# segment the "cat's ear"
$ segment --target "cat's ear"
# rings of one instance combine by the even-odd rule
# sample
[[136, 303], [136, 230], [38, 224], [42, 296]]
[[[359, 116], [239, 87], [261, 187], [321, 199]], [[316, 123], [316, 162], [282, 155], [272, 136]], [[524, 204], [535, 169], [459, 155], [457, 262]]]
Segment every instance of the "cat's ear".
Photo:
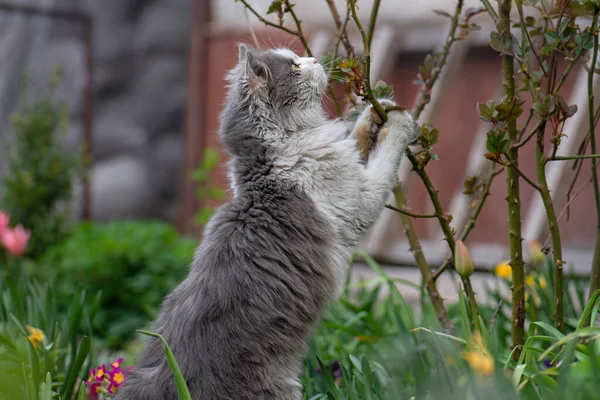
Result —
[[266, 80], [269, 72], [267, 67], [264, 63], [257, 59], [254, 54], [256, 50], [253, 49], [244, 43], [239, 44], [238, 62], [243, 68], [247, 77], [250, 78], [255, 77], [260, 78]]
[[240, 64], [245, 63], [248, 57], [248, 56], [251, 52], [251, 48], [247, 45], [243, 43], [239, 43], [238, 46], [238, 61]]

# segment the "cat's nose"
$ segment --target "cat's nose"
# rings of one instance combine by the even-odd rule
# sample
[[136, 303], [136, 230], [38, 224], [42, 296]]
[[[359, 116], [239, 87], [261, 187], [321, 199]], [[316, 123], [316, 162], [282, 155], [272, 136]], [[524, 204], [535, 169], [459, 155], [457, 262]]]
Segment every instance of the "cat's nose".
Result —
[[313, 65], [318, 63], [318, 60], [314, 57], [304, 57], [300, 58], [301, 65], [307, 65], [305, 66]]

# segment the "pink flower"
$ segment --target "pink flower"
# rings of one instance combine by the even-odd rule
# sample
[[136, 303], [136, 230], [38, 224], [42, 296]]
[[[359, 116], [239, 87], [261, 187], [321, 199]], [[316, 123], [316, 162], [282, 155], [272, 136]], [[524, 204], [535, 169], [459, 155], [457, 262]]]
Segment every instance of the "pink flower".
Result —
[[117, 393], [118, 389], [118, 386], [112, 383], [108, 386], [107, 391], [108, 393], [113, 395]]
[[2, 211], [0, 211], [0, 238], [3, 236], [4, 232], [8, 229], [9, 225], [10, 218], [8, 214]]
[[100, 382], [104, 381], [105, 373], [106, 375], [106, 370], [105, 365], [103, 365], [99, 367], [96, 373], [96, 381], [99, 382]]
[[119, 368], [122, 364], [124, 360], [123, 358], [119, 358], [114, 362], [110, 364], [113, 369], [115, 369]]
[[101, 384], [96, 382], [95, 382], [90, 385], [90, 392], [94, 400], [98, 399], [99, 395], [102, 390]]
[[90, 371], [90, 372], [88, 380], [85, 381], [85, 384], [89, 386], [92, 384], [95, 378], [96, 372], [94, 368]]
[[8, 229], [4, 232], [0, 238], [3, 246], [10, 255], [17, 258], [22, 256], [25, 252], [30, 236], [30, 232], [24, 229], [20, 224], [13, 229]]

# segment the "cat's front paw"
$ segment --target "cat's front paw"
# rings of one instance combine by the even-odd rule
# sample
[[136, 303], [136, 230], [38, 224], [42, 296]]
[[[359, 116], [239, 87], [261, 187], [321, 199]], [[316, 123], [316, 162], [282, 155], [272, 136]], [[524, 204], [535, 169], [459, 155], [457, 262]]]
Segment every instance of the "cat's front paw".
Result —
[[[387, 112], [387, 120], [381, 127], [378, 140], [383, 145], [398, 145], [404, 147], [408, 145], [416, 144], [418, 128], [411, 115], [408, 111], [404, 110], [392, 109]], [[383, 100], [380, 102], [384, 107], [395, 106], [393, 102], [385, 99], [385, 106]], [[384, 144], [385, 141], [397, 142], [395, 143]]]
[[[416, 143], [417, 135], [417, 127], [408, 111], [403, 110], [393, 109], [387, 111], [387, 121], [384, 123], [373, 106], [368, 106], [362, 113], [357, 122], [353, 132], [353, 136], [356, 140], [361, 159], [366, 160], [370, 152], [379, 144], [387, 146], [400, 146], [405, 149], [406, 143], [410, 145]], [[380, 99], [379, 102], [383, 108], [394, 107], [397, 106], [393, 101], [386, 99]]]

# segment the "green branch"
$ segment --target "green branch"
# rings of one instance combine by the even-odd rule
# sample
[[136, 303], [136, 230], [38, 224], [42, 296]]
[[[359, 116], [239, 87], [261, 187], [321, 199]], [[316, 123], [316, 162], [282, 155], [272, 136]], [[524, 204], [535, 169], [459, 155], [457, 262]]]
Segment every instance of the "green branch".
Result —
[[297, 28], [297, 37], [299, 38], [309, 57], [313, 57], [313, 54], [309, 47], [308, 42], [307, 42], [301, 26], [302, 22], [298, 18], [294, 10], [293, 9], [293, 5], [290, 4], [289, 0], [285, 0], [286, 8], [292, 17], [294, 21]]
[[240, 0], [247, 9], [253, 14], [263, 23], [268, 26], [270, 26], [288, 33], [289, 34], [299, 37], [299, 32], [291, 30], [281, 25], [273, 23], [274, 22], [269, 21], [263, 17], [245, 0]]
[[517, 143], [516, 143], [511, 146], [513, 149], [517, 149], [524, 146], [526, 144], [534, 137], [539, 130], [543, 122], [544, 127], [545, 125], [545, 121], [539, 121], [529, 134], [527, 136]]
[[413, 168], [417, 173], [421, 179], [426, 189], [434, 207], [436, 217], [441, 227], [452, 254], [454, 254], [455, 240], [452, 229], [441, 205], [441, 202], [438, 195], [438, 190], [433, 185], [429, 177], [426, 173], [423, 168], [420, 167], [418, 162], [412, 153], [410, 149], [407, 149], [407, 157], [413, 166]]
[[410, 212], [404, 209], [401, 209], [388, 204], [384, 206], [389, 209], [408, 216], [419, 219], [420, 218], [436, 218], [436, 214], [419, 214]]
[[463, 0], [458, 0], [455, 11], [452, 17], [451, 24], [447, 38], [441, 53], [441, 58], [439, 63], [434, 70], [428, 83], [422, 86], [419, 100], [413, 114], [415, 121], [418, 120], [426, 105], [429, 103], [432, 89], [439, 77], [447, 61], [452, 45], [456, 41], [455, 36], [458, 25], [460, 15], [462, 12], [463, 4]]
[[346, 55], [351, 58], [354, 54], [353, 47], [348, 37], [347, 30], [346, 32], [347, 25], [350, 19], [350, 8], [348, 5], [346, 16], [344, 21], [342, 24], [341, 19], [336, 6], [333, 0], [326, 0], [335, 23], [338, 31], [337, 36], [338, 38], [335, 46], [334, 55], [333, 59], [336, 60], [338, 53], [340, 44], [343, 43], [346, 50]]
[[[387, 115], [384, 109], [375, 97], [372, 90], [370, 82], [370, 67], [371, 63], [370, 54], [370, 39], [365, 32], [356, 13], [356, 0], [349, 0], [349, 4], [352, 17], [361, 35], [362, 41], [363, 42], [364, 62], [363, 61], [365, 79], [364, 80], [366, 95], [367, 98], [380, 117], [384, 122], [387, 121]], [[373, 10], [372, 13], [371, 20], [375, 19], [374, 18], [373, 14], [377, 15], [377, 10]]]
[[367, 38], [368, 36], [368, 45], [370, 49], [371, 47], [372, 41], [374, 33], [377, 17], [379, 11], [380, 5], [380, 0], [374, 0], [373, 2], [368, 29]]
[[[439, 221], [451, 251], [452, 258], [454, 254], [454, 246], [455, 240], [451, 228], [440, 203], [438, 194], [425, 170], [419, 167], [417, 161], [409, 148], [407, 150], [407, 157], [423, 182], [433, 203], [436, 208], [435, 216]], [[450, 29], [448, 33], [448, 38], [442, 52], [441, 61], [439, 67], [432, 77], [430, 83], [430, 90], [437, 81], [442, 69], [445, 64], [455, 37], [459, 17], [462, 12], [463, 1], [459, 0], [457, 4], [453, 15]], [[417, 121], [430, 99], [426, 94], [426, 88], [424, 87], [417, 107], [412, 116]], [[398, 207], [403, 207], [399, 203]], [[408, 228], [404, 225], [406, 231]]]
[[564, 331], [563, 300], [564, 291], [563, 286], [563, 268], [564, 262], [562, 258], [562, 248], [559, 225], [553, 203], [548, 186], [545, 169], [544, 143], [545, 120], [540, 120], [544, 122], [539, 128], [537, 135], [536, 156], [536, 164], [539, 190], [547, 215], [552, 242], [552, 247], [554, 258], [554, 272], [555, 308], [555, 326], [560, 331]]
[[553, 158], [548, 159], [547, 161], [559, 161], [574, 160], [591, 159], [600, 158], [600, 154], [591, 154], [587, 155], [583, 155], [565, 156], [556, 156]]
[[[525, 315], [525, 305], [524, 298], [525, 292], [521, 226], [520, 196], [518, 166], [518, 148], [511, 148], [506, 152], [511, 165], [506, 169], [509, 228], [509, 238], [510, 260], [512, 271], [513, 290], [512, 295], [512, 346], [515, 350], [514, 354], [517, 360], [520, 353], [519, 349], [524, 343], [525, 333], [524, 329]], [[514, 79], [515, 73], [513, 56], [506, 54], [502, 54], [502, 64], [504, 93], [508, 99], [514, 98], [516, 92]], [[497, 21], [497, 27], [498, 33], [509, 41], [511, 36], [511, 25], [510, 16], [512, 0], [502, 0], [498, 2], [499, 8], [499, 17]], [[508, 136], [512, 144], [517, 143], [517, 135], [516, 120], [512, 119], [507, 123]]]
[[531, 51], [538, 62], [540, 66], [542, 72], [545, 77], [548, 74], [544, 67], [543, 63], [536, 51], [528, 31], [526, 25], [523, 12], [522, 1], [517, 0], [516, 3], [518, 11], [521, 27], [524, 34], [529, 44]]
[[[489, 197], [491, 188], [494, 178], [504, 171], [504, 167], [498, 170], [495, 170], [495, 163], [490, 161], [490, 170], [480, 199], [473, 211], [468, 221], [459, 236], [459, 239], [464, 242], [468, 237], [470, 233], [475, 226], [477, 220], [482, 210], [486, 200]], [[449, 256], [433, 275], [433, 279], [437, 280], [446, 269], [452, 265], [453, 256]]]
[[498, 17], [498, 15], [491, 5], [488, 0], [481, 0], [481, 1], [486, 9], [486, 10], [490, 16], [494, 23], [497, 23]]
[[[436, 316], [441, 326], [449, 333], [454, 331], [454, 327], [443, 302], [431, 273], [429, 265], [423, 253], [421, 245], [416, 233], [410, 216], [404, 214], [400, 214], [400, 218], [405, 229], [405, 233], [418, 268], [421, 274], [423, 283], [436, 313]], [[397, 185], [394, 191], [396, 202], [400, 207], [406, 203], [406, 199], [400, 185]]]
[[[588, 94], [589, 130], [590, 136], [590, 146], [592, 154], [596, 154], [595, 123], [594, 118], [594, 103], [593, 82], [597, 61], [597, 56], [599, 44], [598, 32], [596, 31], [598, 19], [598, 10], [595, 5], [591, 32], [594, 36], [591, 62], [588, 74], [588, 80], [587, 84]], [[591, 297], [594, 292], [600, 288], [600, 189], [598, 180], [597, 163], [595, 158], [591, 159], [592, 176], [594, 195], [596, 205], [597, 229], [592, 265], [590, 289], [589, 296]]]

